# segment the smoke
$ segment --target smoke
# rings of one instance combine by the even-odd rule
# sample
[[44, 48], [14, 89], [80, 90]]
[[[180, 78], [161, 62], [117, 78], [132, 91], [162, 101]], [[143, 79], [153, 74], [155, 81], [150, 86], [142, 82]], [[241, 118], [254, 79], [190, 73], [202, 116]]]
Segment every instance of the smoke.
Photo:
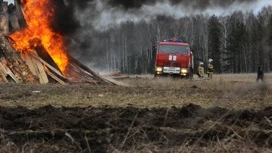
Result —
[[98, 12], [95, 11], [97, 7], [96, 3], [94, 3], [94, 0], [66, 0], [54, 1], [52, 0], [52, 4], [54, 4], [55, 10], [54, 19], [53, 17], [51, 26], [54, 32], [59, 33], [64, 36], [65, 40], [65, 46], [67, 51], [74, 56], [82, 55], [86, 55], [85, 53], [89, 51], [92, 45], [92, 41], [91, 36], [92, 36], [93, 28], [92, 22]]
[[113, 7], [120, 7], [126, 10], [131, 9], [138, 9], [142, 7], [144, 5], [152, 5], [157, 1], [155, 0], [108, 0], [108, 5], [112, 6]]
[[63, 1], [57, 1], [55, 2], [54, 3], [55, 7], [57, 11], [55, 13], [53, 21], [51, 26], [54, 30], [63, 35], [67, 35], [75, 33], [77, 29], [81, 27], [80, 25], [80, 21], [76, 20], [74, 13], [76, 8], [75, 8], [71, 6], [65, 5], [67, 4]]
[[257, 0], [223, 0], [225, 1], [219, 0], [169, 0], [171, 5], [181, 5], [186, 6], [191, 9], [203, 10], [207, 9], [211, 7], [221, 7], [225, 8], [229, 7], [234, 4], [241, 3], [253, 3], [259, 1]]
[[265, 6], [272, 5], [272, 1], [264, 0], [102, 0], [52, 0], [52, 2], [56, 8], [55, 16], [52, 22], [52, 27], [54, 31], [62, 34], [66, 39], [67, 49], [72, 56], [76, 56], [76, 58], [81, 58], [77, 56], [84, 56], [92, 50], [92, 55], [95, 56], [93, 49], [95, 36], [99, 31], [104, 31], [112, 27], [115, 27], [119, 25], [123, 22], [130, 21], [135, 22], [146, 21], [148, 22], [160, 16], [170, 17], [176, 19], [186, 16], [197, 15], [197, 14], [221, 16], [228, 15], [238, 10], [242, 10], [244, 13], [252, 11], [256, 14]]
[[198, 14], [209, 15], [215, 15], [220, 16], [227, 15], [242, 8], [242, 12], [248, 12], [253, 11], [256, 15], [265, 5], [272, 5], [272, 1], [262, 0], [102, 0], [104, 1], [98, 0], [61, 0], [52, 2], [57, 6], [57, 15], [56, 20], [58, 24], [54, 26], [54, 29], [66, 33], [72, 33], [76, 31], [74, 30], [83, 27], [93, 28], [96, 30], [103, 30], [117, 25], [128, 20], [136, 22], [143, 21], [149, 21], [159, 16], [167, 16], [172, 17], [176, 19], [186, 16], [194, 15]]
[[272, 1], [262, 0], [102, 0], [57, 0], [59, 1], [52, 0], [52, 2], [55, 6], [56, 10], [55, 18], [53, 19], [52, 26], [55, 31], [65, 35], [73, 35], [83, 31], [85, 35], [92, 33], [93, 30], [103, 31], [111, 27], [117, 26], [121, 23], [127, 21], [139, 22], [140, 21], [149, 21], [158, 17], [159, 16], [168, 16], [177, 19], [186, 16], [199, 14], [208, 15], [215, 15], [219, 16], [223, 15], [227, 15], [237, 10], [242, 10], [245, 12], [253, 11], [257, 14], [265, 5], [272, 5]]

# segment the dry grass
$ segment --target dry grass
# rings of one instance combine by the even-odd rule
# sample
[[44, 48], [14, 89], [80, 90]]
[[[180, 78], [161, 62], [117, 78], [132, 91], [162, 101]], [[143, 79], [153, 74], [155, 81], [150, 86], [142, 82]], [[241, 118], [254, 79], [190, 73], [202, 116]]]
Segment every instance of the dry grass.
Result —
[[[199, 80], [197, 77], [192, 80], [186, 80], [167, 78], [159, 78], [155, 79], [151, 76], [141, 76], [120, 81], [130, 85], [130, 87], [114, 86], [91, 86], [87, 84], [68, 85], [64, 86], [55, 84], [44, 85], [16, 84], [2, 84], [0, 87], [0, 106], [15, 106], [19, 105], [31, 108], [41, 107], [47, 105], [73, 107], [79, 106], [82, 107], [90, 106], [99, 107], [124, 107], [131, 106], [141, 108], [166, 107], [181, 107], [187, 104], [191, 103], [205, 107], [209, 107], [218, 106], [227, 108], [229, 113], [234, 109], [238, 110], [243, 109], [254, 109], [258, 110], [270, 106], [272, 102], [272, 97], [271, 84], [272, 74], [265, 74], [265, 83], [256, 83], [256, 74], [236, 74], [234, 75], [226, 74], [214, 76], [213, 80]], [[142, 135], [145, 139], [146, 133], [138, 120], [138, 126], [134, 125], [138, 115], [137, 113], [126, 126], [119, 129], [127, 128], [125, 134], [121, 141], [117, 144], [113, 143], [109, 145], [108, 152], [124, 153], [127, 152], [155, 153], [159, 152], [180, 153], [187, 152], [240, 152], [238, 153], [272, 152], [271, 148], [263, 147], [270, 145], [258, 146], [254, 140], [254, 133], [271, 133], [272, 123], [272, 118], [268, 116], [264, 119], [266, 128], [263, 127], [264, 123], [260, 124], [254, 120], [251, 124], [249, 119], [240, 120], [241, 124], [234, 122], [230, 125], [224, 122], [225, 115], [206, 117], [202, 116], [184, 118], [184, 123], [195, 125], [190, 128], [173, 127], [162, 124], [155, 128], [151, 123], [150, 128], [156, 129], [161, 137], [161, 142], [147, 141], [133, 144], [130, 148], [125, 147], [129, 141], [137, 140], [137, 136]], [[65, 152], [70, 149], [75, 149], [76, 145], [66, 146], [62, 144], [50, 145], [46, 142], [42, 143], [27, 142], [21, 147], [6, 138], [1, 132], [0, 126], [0, 137], [2, 145], [0, 149], [0, 152], [39, 152], [40, 149], [45, 148], [52, 152]], [[177, 139], [171, 140], [171, 138], [178, 138], [177, 135], [192, 135], [181, 145], [173, 145]], [[204, 136], [211, 131], [214, 131], [216, 137], [222, 133], [226, 136], [214, 140], [204, 139]], [[75, 144], [80, 144], [73, 137], [65, 133], [67, 139]], [[86, 152], [91, 152], [93, 148], [87, 143]], [[102, 132], [107, 129], [98, 128], [98, 132]], [[165, 113], [164, 120], [167, 120], [168, 112]], [[204, 119], [199, 123], [200, 117]], [[234, 120], [239, 118], [234, 115]], [[167, 147], [172, 142], [171, 147]], [[88, 138], [85, 136], [86, 143]]]
[[236, 74], [234, 75], [226, 74], [221, 75], [215, 75], [213, 80], [200, 80], [196, 78], [189, 80], [166, 78], [161, 78], [155, 79], [151, 76], [139, 77], [131, 79], [121, 80], [123, 82], [130, 85], [130, 87], [114, 86], [92, 86], [87, 84], [75, 85], [67, 85], [65, 86], [53, 84], [46, 85], [2, 84], [0, 87], [0, 106], [13, 106], [20, 105], [28, 107], [39, 107], [47, 105], [72, 107], [79, 106], [83, 107], [88, 106], [99, 107], [103, 106], [114, 107], [124, 107], [131, 106], [143, 108], [146, 107], [173, 107], [171, 106], [181, 107], [186, 104], [193, 103], [204, 107], [217, 106], [236, 109], [259, 109], [271, 105], [272, 100], [271, 87], [272, 74], [266, 74], [266, 83], [255, 83], [256, 74]]
[[208, 79], [201, 80], [195, 77], [192, 81], [188, 80], [180, 80], [178, 79], [174, 80], [170, 78], [148, 79], [143, 79], [127, 80], [127, 83], [131, 84], [136, 87], [149, 87], [153, 90], [163, 90], [170, 93], [167, 97], [171, 103], [175, 105], [179, 103], [173, 98], [171, 98], [171, 93], [174, 93], [178, 91], [181, 91], [179, 98], [181, 104], [193, 103], [205, 107], [214, 106], [218, 106], [236, 109], [248, 109], [261, 108], [272, 105], [271, 87], [272, 85], [272, 74], [266, 74], [264, 83], [259, 82], [258, 84], [256, 81], [256, 74], [223, 74], [221, 75], [214, 75], [214, 78], [211, 80], [206, 80]]

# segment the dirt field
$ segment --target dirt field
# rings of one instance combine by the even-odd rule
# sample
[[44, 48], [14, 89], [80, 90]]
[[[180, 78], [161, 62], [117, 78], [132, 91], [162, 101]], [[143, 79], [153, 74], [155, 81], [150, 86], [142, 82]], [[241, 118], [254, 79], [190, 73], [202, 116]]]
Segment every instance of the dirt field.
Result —
[[265, 74], [266, 79], [264, 83], [256, 83], [254, 74], [246, 74], [242, 75], [216, 75], [213, 80], [184, 80], [165, 78], [154, 79], [150, 76], [137, 76], [120, 80], [129, 86], [96, 86], [85, 84], [67, 85], [63, 86], [55, 84], [44, 85], [18, 84], [1, 84], [0, 89], [0, 152], [59, 152], [63, 153], [72, 152], [137, 152], [151, 153], [170, 152], [174, 153], [181, 152], [272, 152], [272, 105], [271, 74]]

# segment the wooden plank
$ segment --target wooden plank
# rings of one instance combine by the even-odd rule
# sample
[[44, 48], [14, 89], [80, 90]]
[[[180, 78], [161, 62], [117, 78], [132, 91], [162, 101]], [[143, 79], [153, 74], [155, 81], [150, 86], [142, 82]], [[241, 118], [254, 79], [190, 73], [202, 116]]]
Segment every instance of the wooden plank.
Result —
[[8, 82], [7, 77], [6, 79], [7, 74], [4, 68], [3, 67], [3, 66], [0, 62], [0, 70], [1, 76], [5, 83], [6, 82], [7, 83]]
[[84, 69], [84, 73], [88, 74], [89, 76], [96, 80], [102, 80], [104, 79], [92, 70], [86, 66], [81, 63], [76, 59], [71, 56], [68, 55], [70, 63], [69, 61], [69, 64], [73, 65], [72, 64], [76, 66], [78, 69], [78, 71], [79, 69], [82, 73]]
[[0, 29], [1, 33], [5, 34], [3, 35], [8, 35], [9, 31], [8, 24], [8, 20], [5, 15], [0, 15]]
[[48, 78], [44, 69], [44, 65], [38, 60], [35, 58], [31, 56], [33, 55], [27, 54], [23, 54], [22, 56], [28, 66], [30, 70], [33, 74], [34, 75], [36, 75], [39, 79], [40, 84], [45, 84], [49, 82]]
[[37, 53], [36, 55], [42, 59], [52, 67], [59, 71], [63, 75], [60, 69], [51, 56], [42, 44], [41, 40], [37, 39], [33, 39], [32, 41], [31, 39], [31, 43], [35, 44], [36, 45], [31, 47], [33, 51], [34, 49]]
[[66, 83], [60, 79], [55, 75], [51, 72], [49, 71], [51, 70], [45, 69], [46, 73], [51, 77], [61, 84], [64, 85], [66, 85]]
[[8, 67], [4, 66], [1, 62], [0, 65], [0, 66], [3, 71], [1, 71], [5, 73], [3, 74], [9, 75], [16, 83], [20, 83], [20, 82]]
[[36, 55], [32, 52], [30, 52], [31, 55], [42, 63], [55, 73], [60, 76], [60, 77], [65, 78], [60, 72], [45, 61], [38, 56]]
[[49, 82], [47, 75], [45, 71], [44, 66], [41, 62], [35, 59], [32, 60], [36, 62], [34, 62], [35, 64], [35, 66], [37, 70], [39, 75], [37, 76], [39, 76], [39, 80], [41, 84], [45, 84]]
[[109, 77], [105, 77], [103, 78], [109, 82], [111, 82], [111, 83], [116, 85], [125, 87], [129, 87], [129, 85], [123, 82], [121, 82]]
[[22, 54], [22, 58], [26, 63], [28, 65], [28, 69], [29, 68], [33, 75], [38, 76], [38, 75], [35, 69], [30, 56], [26, 54]]
[[20, 82], [17, 78], [12, 72], [9, 68], [5, 69], [7, 70], [7, 74], [17, 83], [21, 83]]
[[22, 81], [23, 82], [33, 82], [33, 79], [31, 80], [29, 80], [30, 76], [32, 76], [32, 78], [34, 78], [33, 74], [32, 73], [29, 69], [25, 62], [22, 59], [16, 50], [12, 47], [10, 42], [8, 41], [7, 37], [0, 33], [0, 44], [1, 50], [3, 53], [3, 58], [4, 56], [6, 61], [7, 60], [10, 66], [10, 68], [17, 78], [17, 79]]
[[72, 68], [73, 66], [73, 71], [77, 70], [78, 75], [84, 76], [84, 77], [86, 81], [91, 80], [95, 80], [100, 82], [100, 83], [104, 82], [110, 84], [115, 84], [116, 86], [116, 83], [110, 81], [104, 78], [86, 66], [81, 63], [76, 59], [71, 56], [68, 55], [69, 59], [69, 65], [70, 67], [68, 68]]
[[1, 82], [2, 80], [7, 83], [8, 83], [8, 81], [5, 74], [1, 71], [0, 74], [1, 72], [1, 79], [2, 77]]
[[[41, 84], [45, 84], [49, 82], [48, 78], [46, 74], [44, 66], [40, 61], [41, 60], [37, 60], [37, 59], [30, 56], [35, 69], [37, 74], [38, 74], [39, 80]], [[37, 56], [37, 53], [33, 51], [32, 53], [36, 54]]]

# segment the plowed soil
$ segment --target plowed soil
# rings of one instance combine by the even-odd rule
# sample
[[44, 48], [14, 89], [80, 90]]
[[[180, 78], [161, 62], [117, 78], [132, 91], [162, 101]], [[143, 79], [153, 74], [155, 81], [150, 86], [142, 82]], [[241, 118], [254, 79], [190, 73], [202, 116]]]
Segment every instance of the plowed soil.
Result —
[[272, 121], [271, 92], [270, 83], [259, 83], [237, 79], [225, 81], [219, 78], [211, 81], [195, 80], [191, 81], [162, 79], [158, 80], [143, 78], [137, 78], [124, 80], [130, 87], [111, 86], [69, 85], [65, 86], [55, 85], [30, 85], [4, 84], [0, 86], [0, 152], [48, 152], [52, 153], [85, 152], [95, 152], [99, 153], [108, 152], [232, 152], [271, 152], [272, 142]]

